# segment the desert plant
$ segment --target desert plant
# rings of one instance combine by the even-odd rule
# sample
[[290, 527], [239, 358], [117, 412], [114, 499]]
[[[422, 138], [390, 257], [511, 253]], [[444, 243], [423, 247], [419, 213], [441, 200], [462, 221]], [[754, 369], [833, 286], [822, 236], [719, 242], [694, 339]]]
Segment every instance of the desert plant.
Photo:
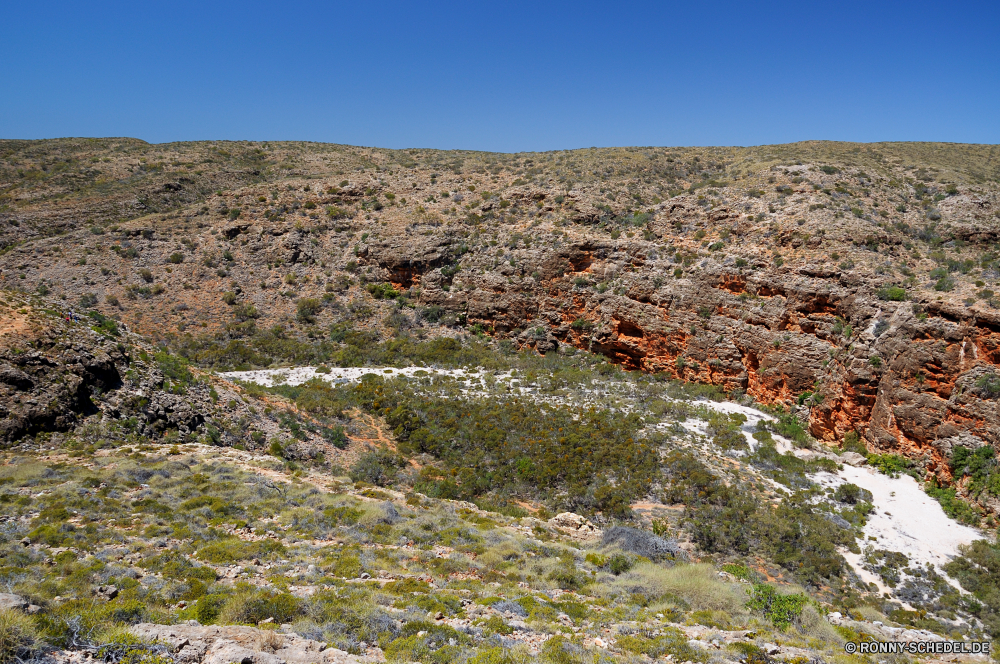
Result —
[[312, 298], [300, 298], [296, 304], [296, 316], [299, 321], [308, 323], [314, 321], [317, 314], [321, 311], [322, 307], [321, 303], [318, 299]]
[[0, 609], [0, 662], [20, 662], [30, 658], [30, 653], [38, 647], [40, 643], [39, 635], [31, 619], [19, 611], [12, 609]]

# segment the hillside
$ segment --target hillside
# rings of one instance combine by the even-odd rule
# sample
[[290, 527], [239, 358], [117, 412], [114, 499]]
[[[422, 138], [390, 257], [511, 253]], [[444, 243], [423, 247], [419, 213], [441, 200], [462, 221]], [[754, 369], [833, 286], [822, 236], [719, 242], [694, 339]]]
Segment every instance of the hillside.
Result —
[[749, 148], [616, 148], [518, 154], [361, 148], [326, 144], [214, 142], [151, 145], [132, 139], [62, 139], [0, 142], [0, 489], [6, 588], [22, 600], [4, 619], [28, 634], [16, 656], [168, 658], [178, 661], [401, 661], [845, 661], [844, 640], [990, 639], [1000, 634], [1000, 578], [992, 561], [1000, 492], [995, 456], [1000, 437], [1000, 146], [813, 142]]

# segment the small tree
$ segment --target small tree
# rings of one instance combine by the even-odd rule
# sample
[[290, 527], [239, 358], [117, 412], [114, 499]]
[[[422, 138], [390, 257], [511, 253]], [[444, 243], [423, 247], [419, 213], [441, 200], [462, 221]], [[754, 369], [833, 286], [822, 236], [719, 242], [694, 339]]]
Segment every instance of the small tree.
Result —
[[297, 301], [297, 319], [302, 322], [310, 323], [314, 321], [315, 317], [321, 309], [321, 304], [319, 300], [314, 298], [302, 298]]

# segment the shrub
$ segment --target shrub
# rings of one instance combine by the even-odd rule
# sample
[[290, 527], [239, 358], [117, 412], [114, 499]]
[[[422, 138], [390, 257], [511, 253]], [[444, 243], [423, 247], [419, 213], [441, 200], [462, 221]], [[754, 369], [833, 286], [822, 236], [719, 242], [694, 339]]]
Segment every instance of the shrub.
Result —
[[748, 604], [748, 608], [761, 611], [765, 617], [777, 627], [783, 629], [787, 627], [798, 618], [809, 598], [802, 594], [780, 595], [774, 587], [766, 584], [753, 584], [752, 599]]
[[676, 541], [665, 539], [646, 531], [626, 526], [614, 526], [605, 530], [602, 539], [602, 546], [617, 545], [622, 549], [629, 552], [653, 560], [681, 558], [683, 553]]
[[245, 321], [259, 318], [261, 315], [257, 308], [253, 305], [249, 304], [242, 304], [234, 306], [233, 313], [235, 319], [239, 321]]
[[1000, 637], [1000, 545], [983, 540], [977, 540], [968, 545], [960, 545], [959, 549], [962, 555], [944, 565], [944, 571], [959, 582], [962, 587], [973, 595], [976, 601], [970, 608], [984, 624], [988, 633], [995, 638]]
[[633, 559], [627, 556], [619, 554], [616, 554], [611, 557], [607, 564], [608, 569], [613, 575], [618, 576], [630, 570], [634, 564]]
[[871, 492], [856, 485], [851, 483], [846, 483], [839, 486], [833, 495], [834, 500], [844, 503], [854, 505], [860, 502], [872, 502], [873, 496]]
[[739, 611], [748, 600], [742, 588], [721, 581], [713, 566], [706, 564], [679, 564], [669, 569], [650, 562], [642, 562], [599, 589], [600, 594], [611, 597], [622, 595], [638, 595], [653, 601], [665, 597], [679, 598], [695, 610], [712, 610]]
[[231, 291], [223, 292], [222, 298], [223, 302], [228, 305], [233, 306], [237, 301], [237, 297], [236, 293]]
[[219, 622], [227, 624], [246, 624], [255, 625], [264, 620], [271, 618], [277, 624], [289, 622], [302, 612], [301, 600], [288, 593], [275, 593], [246, 586], [237, 590], [226, 602], [219, 614], [218, 618]]
[[945, 292], [949, 292], [955, 289], [955, 283], [953, 279], [949, 277], [942, 277], [935, 283], [934, 288], [936, 291]]
[[902, 301], [906, 299], [906, 290], [897, 286], [890, 286], [888, 287], [884, 287], [877, 292], [878, 299], [892, 301]]
[[297, 301], [296, 306], [296, 313], [298, 321], [307, 322], [313, 322], [316, 315], [320, 312], [322, 306], [319, 300], [314, 298], [302, 298]]
[[626, 651], [644, 654], [658, 661], [665, 658], [666, 661], [700, 661], [705, 656], [689, 644], [688, 637], [679, 629], [672, 627], [664, 627], [658, 636], [648, 636], [642, 633], [634, 634], [621, 634], [616, 639], [617, 645]]
[[31, 619], [20, 612], [12, 609], [0, 609], [0, 662], [23, 661], [29, 659], [32, 652], [39, 644], [38, 634]]
[[980, 376], [975, 382], [974, 391], [983, 398], [990, 399], [995, 399], [1000, 397], [1000, 377], [996, 374], [991, 373]]
[[168, 259], [170, 263], [175, 264], [179, 264], [184, 262], [184, 255], [178, 252], [175, 252], [170, 255]]
[[910, 464], [903, 456], [892, 454], [873, 454], [868, 456], [868, 460], [869, 464], [880, 472], [891, 477], [898, 477], [900, 473], [906, 472], [910, 468]]
[[365, 482], [379, 486], [386, 486], [394, 482], [399, 469], [405, 465], [405, 461], [400, 457], [385, 450], [380, 449], [371, 451], [361, 456], [348, 472], [352, 480]]
[[263, 540], [255, 542], [245, 542], [237, 538], [224, 538], [205, 545], [197, 551], [198, 560], [218, 564], [229, 563], [256, 558], [264, 558], [272, 554], [283, 552], [285, 548], [281, 543], [273, 540]]
[[169, 649], [164, 645], [146, 641], [131, 632], [129, 628], [117, 624], [108, 628], [102, 629], [96, 637], [97, 647], [96, 660], [106, 662], [114, 662], [118, 664], [171, 664], [173, 660], [169, 655]]
[[345, 449], [347, 446], [349, 441], [342, 426], [336, 426], [331, 428], [325, 427], [322, 429], [321, 434], [326, 441], [339, 449]]
[[372, 294], [375, 299], [393, 299], [399, 296], [401, 294], [393, 288], [391, 284], [385, 283], [373, 283], [366, 286], [367, 291]]
[[852, 430], [845, 433], [843, 443], [843, 450], [855, 452], [867, 456], [868, 452], [864, 444], [860, 441], [860, 437], [856, 431]]
[[137, 272], [144, 282], [150, 283], [155, 279], [151, 271], [147, 268], [140, 268]]
[[92, 329], [100, 333], [110, 336], [119, 336], [119, 330], [116, 321], [103, 315], [96, 311], [92, 311], [88, 313], [88, 317], [95, 321], [96, 324], [92, 326]]
[[194, 382], [194, 377], [190, 371], [189, 366], [189, 362], [184, 358], [169, 354], [167, 351], [159, 351], [153, 357], [159, 369], [166, 379], [184, 385], [188, 385]]
[[279, 440], [272, 440], [269, 447], [268, 452], [270, 455], [283, 460], [285, 453], [284, 449]]

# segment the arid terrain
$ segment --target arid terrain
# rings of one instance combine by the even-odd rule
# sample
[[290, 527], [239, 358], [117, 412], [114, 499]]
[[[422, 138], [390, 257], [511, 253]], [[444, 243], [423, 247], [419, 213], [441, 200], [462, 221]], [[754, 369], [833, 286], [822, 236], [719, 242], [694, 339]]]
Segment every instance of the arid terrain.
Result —
[[363, 148], [313, 143], [202, 142], [153, 145], [133, 139], [0, 140], [0, 547], [4, 554], [0, 657], [262, 663], [383, 660], [406, 662], [871, 661], [842, 651], [849, 640], [991, 639], [1000, 636], [1000, 551], [993, 543], [1000, 505], [1000, 172], [1000, 145], [805, 142], [748, 148], [614, 148], [515, 154]]

